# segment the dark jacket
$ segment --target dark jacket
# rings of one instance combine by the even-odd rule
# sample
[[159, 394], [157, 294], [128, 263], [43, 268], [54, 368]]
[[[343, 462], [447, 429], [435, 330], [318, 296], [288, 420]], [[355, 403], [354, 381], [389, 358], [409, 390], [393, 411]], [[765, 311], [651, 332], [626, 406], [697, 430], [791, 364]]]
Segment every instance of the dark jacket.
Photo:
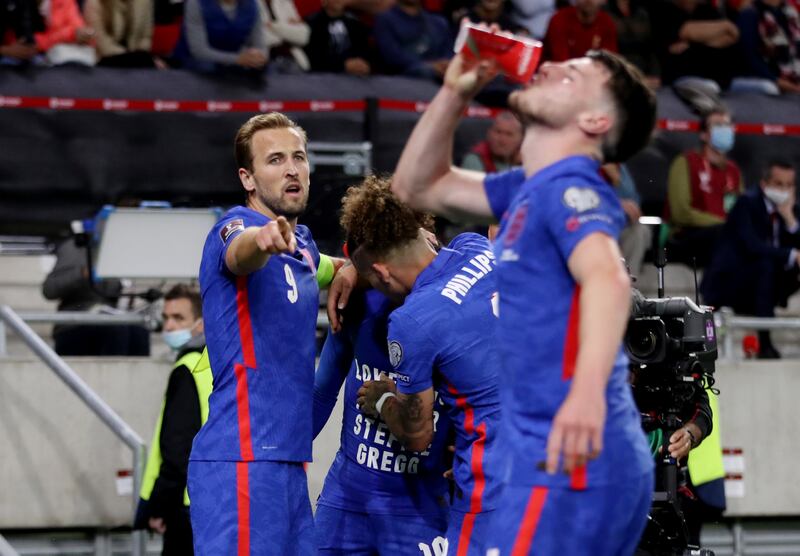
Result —
[[356, 18], [346, 14], [338, 18], [331, 18], [323, 11], [319, 11], [308, 18], [307, 22], [310, 28], [310, 38], [305, 50], [311, 65], [311, 70], [317, 72], [343, 73], [345, 60], [352, 58], [361, 58], [370, 62], [370, 55], [368, 43], [369, 37], [369, 29]]
[[[148, 518], [153, 517], [163, 518], [169, 529], [169, 522], [180, 514], [184, 507], [184, 491], [186, 487], [189, 458], [194, 438], [201, 428], [201, 411], [197, 387], [190, 370], [184, 364], [174, 368], [170, 375], [165, 395], [160, 440], [160, 448], [162, 461], [158, 477], [148, 501], [140, 500], [137, 512], [137, 527], [146, 528]], [[205, 347], [205, 337], [201, 335], [192, 338], [180, 351], [176, 360], [191, 352], [202, 352]]]
[[760, 272], [765, 260], [772, 261], [777, 269], [784, 270], [789, 260], [791, 248], [800, 248], [800, 233], [789, 234], [783, 217], [777, 216], [779, 237], [778, 246], [773, 245], [773, 230], [764, 195], [760, 187], [750, 189], [740, 196], [727, 218], [721, 239], [716, 248], [710, 264], [704, 274], [701, 290], [705, 299], [713, 305], [729, 304], [739, 294], [739, 285], [752, 283], [751, 273]]

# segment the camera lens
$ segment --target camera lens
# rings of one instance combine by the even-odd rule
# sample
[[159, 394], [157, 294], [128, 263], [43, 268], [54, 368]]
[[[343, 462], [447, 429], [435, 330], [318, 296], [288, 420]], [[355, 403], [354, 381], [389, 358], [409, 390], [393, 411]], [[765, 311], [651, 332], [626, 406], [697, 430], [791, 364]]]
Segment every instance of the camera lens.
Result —
[[633, 356], [639, 359], [645, 360], [653, 356], [657, 349], [658, 339], [651, 329], [640, 330], [640, 333], [628, 338], [628, 348], [632, 356]]

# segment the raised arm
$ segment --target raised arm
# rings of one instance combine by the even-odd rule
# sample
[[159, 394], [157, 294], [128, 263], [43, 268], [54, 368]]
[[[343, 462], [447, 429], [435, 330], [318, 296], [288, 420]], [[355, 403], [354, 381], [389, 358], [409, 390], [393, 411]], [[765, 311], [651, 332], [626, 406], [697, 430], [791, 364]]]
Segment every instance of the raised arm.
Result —
[[284, 217], [281, 216], [261, 227], [255, 226], [248, 227], [233, 240], [225, 255], [225, 264], [234, 275], [241, 276], [251, 273], [265, 266], [270, 256], [279, 253], [293, 253], [296, 248], [296, 240], [291, 226]]
[[454, 135], [461, 116], [476, 93], [497, 74], [492, 62], [481, 62], [478, 66], [467, 68], [461, 56], [457, 54], [448, 66], [443, 85], [415, 127], [403, 151], [392, 181], [392, 188], [397, 197], [416, 209], [435, 213], [453, 220], [486, 223], [495, 221], [483, 186], [485, 174], [453, 167], [453, 149]]

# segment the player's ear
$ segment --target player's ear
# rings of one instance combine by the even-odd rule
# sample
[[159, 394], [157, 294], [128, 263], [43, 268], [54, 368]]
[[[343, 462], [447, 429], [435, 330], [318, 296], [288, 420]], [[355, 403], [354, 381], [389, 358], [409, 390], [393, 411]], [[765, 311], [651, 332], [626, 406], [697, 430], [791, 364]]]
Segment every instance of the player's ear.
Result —
[[391, 277], [391, 274], [388, 267], [385, 263], [376, 263], [378, 262], [372, 264], [371, 268], [382, 284], [389, 285]]
[[578, 124], [581, 130], [590, 135], [596, 136], [605, 134], [609, 132], [613, 124], [613, 118], [608, 114], [599, 110], [587, 111], [578, 115]]
[[249, 171], [243, 168], [239, 168], [238, 173], [241, 182], [245, 190], [249, 193], [255, 190], [255, 184], [252, 176]]

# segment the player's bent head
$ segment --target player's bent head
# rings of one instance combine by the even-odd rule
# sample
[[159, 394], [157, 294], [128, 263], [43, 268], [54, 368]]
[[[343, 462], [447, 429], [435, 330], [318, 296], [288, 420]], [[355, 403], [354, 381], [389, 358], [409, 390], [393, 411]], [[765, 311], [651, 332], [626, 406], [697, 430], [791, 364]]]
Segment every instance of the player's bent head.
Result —
[[252, 143], [254, 135], [258, 132], [263, 130], [282, 129], [291, 129], [297, 132], [302, 140], [304, 147], [307, 147], [307, 135], [304, 129], [284, 114], [277, 112], [261, 114], [252, 117], [240, 127], [236, 135], [235, 142], [235, 157], [238, 168], [243, 168], [251, 172], [253, 171], [253, 162]]
[[419, 228], [433, 229], [433, 217], [429, 214], [415, 211], [397, 199], [391, 190], [391, 179], [386, 177], [369, 176], [361, 183], [348, 189], [343, 199], [342, 215], [340, 221], [347, 238], [347, 253], [359, 272], [368, 278], [373, 271], [373, 264], [396, 261], [412, 254], [418, 246], [430, 246], [427, 237]]
[[602, 149], [605, 162], [624, 162], [646, 146], [649, 141], [656, 123], [656, 96], [646, 83], [643, 75], [637, 68], [616, 54], [603, 50], [591, 50], [585, 56], [606, 67], [610, 75], [606, 87], [612, 98], [617, 117], [615, 123], [603, 142]]

